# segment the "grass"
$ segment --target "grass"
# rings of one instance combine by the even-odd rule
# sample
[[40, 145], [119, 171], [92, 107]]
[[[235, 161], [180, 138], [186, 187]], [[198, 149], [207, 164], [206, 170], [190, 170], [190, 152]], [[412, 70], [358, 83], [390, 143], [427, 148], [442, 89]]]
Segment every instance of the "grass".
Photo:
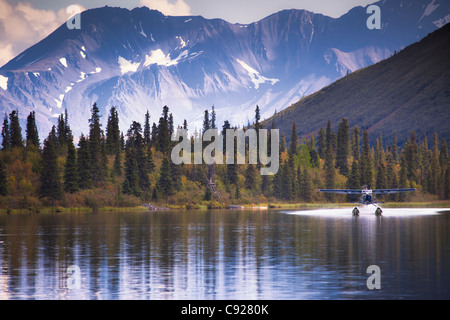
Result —
[[[141, 205], [137, 207], [105, 207], [94, 209], [87, 207], [76, 208], [54, 207], [48, 207], [42, 208], [37, 211], [32, 209], [0, 209], [0, 214], [18, 214], [29, 213], [50, 214], [59, 213], [63, 214], [78, 213], [89, 213], [128, 212], [149, 212], [149, 210]], [[267, 205], [269, 209], [312, 209], [329, 208], [327, 209], [352, 207], [356, 204], [348, 203], [268, 203]], [[381, 207], [388, 208], [450, 208], [450, 201], [428, 201], [426, 202], [393, 202], [383, 203]], [[222, 209], [226, 209], [227, 205], [219, 205], [215, 202], [208, 203], [206, 201], [201, 204], [192, 207], [180, 206], [167, 206], [168, 209], [176, 211], [198, 210], [202, 211], [207, 210]], [[244, 209], [252, 209], [253, 205], [243, 205]], [[258, 204], [257, 207], [260, 206], [265, 206], [265, 204]]]
[[63, 207], [57, 206], [59, 207], [45, 207], [38, 210], [32, 209], [0, 209], [0, 214], [21, 214], [26, 213], [47, 214], [62, 213], [60, 214], [81, 213], [95, 213], [118, 212], [148, 212], [147, 208], [139, 206], [140, 207], [104, 207], [96, 209], [91, 208], [87, 207], [75, 208], [69, 208]]

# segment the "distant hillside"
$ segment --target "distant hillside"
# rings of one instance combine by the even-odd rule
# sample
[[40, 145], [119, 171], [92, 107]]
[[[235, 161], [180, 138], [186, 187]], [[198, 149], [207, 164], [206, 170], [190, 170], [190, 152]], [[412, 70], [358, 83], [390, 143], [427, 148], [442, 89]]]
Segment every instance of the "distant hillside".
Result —
[[450, 23], [429, 35], [421, 41], [410, 46], [389, 58], [376, 64], [352, 73], [317, 92], [303, 99], [264, 122], [265, 127], [270, 127], [272, 123], [284, 133], [287, 139], [290, 138], [292, 124], [295, 120], [299, 136], [307, 136], [321, 128], [326, 128], [327, 121], [331, 119], [332, 127], [336, 128], [342, 118], [347, 118], [351, 127], [356, 126], [368, 128], [372, 142], [378, 137], [380, 131], [387, 142], [391, 142], [394, 131], [397, 131], [399, 143], [403, 144], [407, 139], [411, 131], [415, 130], [420, 138], [426, 133], [429, 138], [436, 130], [441, 138], [450, 139]]

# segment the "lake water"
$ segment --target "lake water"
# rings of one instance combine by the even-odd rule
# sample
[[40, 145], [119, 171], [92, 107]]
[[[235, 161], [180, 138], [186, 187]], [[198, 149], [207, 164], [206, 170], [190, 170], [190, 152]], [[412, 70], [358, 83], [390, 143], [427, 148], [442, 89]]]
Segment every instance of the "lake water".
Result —
[[[239, 211], [229, 210], [174, 212], [71, 214], [0, 214], [0, 299], [121, 299], [232, 300], [365, 299], [450, 299], [450, 212], [438, 213], [445, 209], [385, 209], [384, 217], [376, 217], [371, 213], [351, 218], [351, 209], [300, 211]], [[373, 265], [380, 267], [377, 280], [382, 288], [369, 290], [366, 282], [372, 274], [367, 272], [367, 268]]]

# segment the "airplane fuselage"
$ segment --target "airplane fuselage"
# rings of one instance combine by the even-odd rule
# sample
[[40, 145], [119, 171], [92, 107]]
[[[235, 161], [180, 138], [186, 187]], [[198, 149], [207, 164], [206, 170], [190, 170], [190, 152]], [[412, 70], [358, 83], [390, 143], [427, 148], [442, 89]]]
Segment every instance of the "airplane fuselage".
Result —
[[361, 203], [367, 205], [373, 204], [373, 201], [372, 190], [362, 190], [362, 192]]

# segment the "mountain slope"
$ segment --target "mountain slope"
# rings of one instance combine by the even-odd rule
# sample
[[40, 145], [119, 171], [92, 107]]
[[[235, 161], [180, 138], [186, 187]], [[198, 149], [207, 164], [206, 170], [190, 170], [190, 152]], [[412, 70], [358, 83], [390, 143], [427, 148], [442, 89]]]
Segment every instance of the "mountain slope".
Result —
[[87, 122], [92, 104], [96, 101], [105, 122], [110, 107], [116, 106], [120, 116], [121, 130], [126, 131], [133, 120], [143, 121], [143, 113], [149, 110], [152, 120], [156, 122], [164, 105], [169, 106], [177, 125], [187, 118], [190, 129], [201, 128], [203, 111], [215, 104], [219, 124], [226, 119], [237, 125], [246, 124], [248, 119], [253, 119], [255, 106], [259, 104], [263, 119], [335, 81], [346, 74], [380, 61], [436, 29], [440, 23], [450, 17], [450, 3], [445, 0], [393, 0], [377, 2], [382, 11], [382, 30], [369, 30], [366, 26], [367, 14], [365, 8], [357, 7], [337, 19], [301, 10], [285, 10], [248, 25], [232, 24], [219, 19], [207, 19], [198, 16], [186, 17], [169, 17], [148, 8], [124, 9], [107, 7], [89, 10], [81, 13], [82, 30], [69, 30], [64, 24], [45, 39], [23, 52], [0, 69], [0, 114], [18, 109], [23, 120], [31, 110], [35, 110], [41, 137], [45, 137], [58, 116], [67, 108], [75, 136], [88, 130]]
[[350, 125], [368, 129], [372, 139], [376, 139], [380, 132], [390, 143], [395, 130], [401, 144], [407, 140], [411, 131], [415, 130], [421, 139], [425, 133], [431, 138], [435, 131], [443, 138], [450, 139], [450, 58], [450, 23], [432, 33], [421, 41], [410, 46], [388, 59], [347, 76], [294, 104], [266, 121], [265, 125], [269, 126], [273, 121], [276, 127], [281, 129], [288, 139], [290, 135], [290, 129], [294, 120], [300, 135], [308, 135], [327, 126], [327, 120], [331, 121], [333, 127], [337, 127], [342, 118], [347, 118]]

